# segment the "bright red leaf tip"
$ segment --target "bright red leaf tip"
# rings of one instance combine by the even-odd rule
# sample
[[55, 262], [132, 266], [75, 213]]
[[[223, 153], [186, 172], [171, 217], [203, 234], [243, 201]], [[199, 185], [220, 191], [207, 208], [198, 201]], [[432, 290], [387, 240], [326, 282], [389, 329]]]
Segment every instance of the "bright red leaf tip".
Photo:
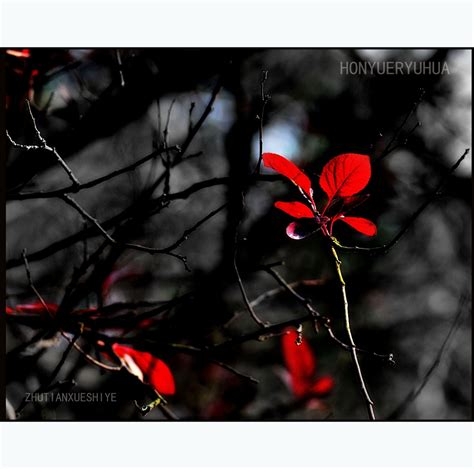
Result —
[[324, 167], [319, 181], [321, 189], [325, 192], [330, 200], [336, 196], [341, 197], [345, 197], [353, 195], [365, 188], [369, 181], [371, 176], [371, 171], [370, 158], [366, 155], [351, 153], [342, 154], [331, 159]]
[[353, 228], [363, 234], [367, 236], [375, 236], [377, 233], [377, 228], [375, 224], [369, 220], [364, 218], [358, 217], [348, 217], [344, 216], [337, 219], [346, 223]]
[[279, 201], [274, 204], [276, 208], [281, 210], [291, 216], [295, 218], [314, 218], [314, 212], [306, 205], [300, 202], [294, 201], [296, 202], [283, 202]]
[[262, 158], [265, 166], [272, 169], [291, 180], [298, 187], [312, 200], [312, 193], [311, 182], [308, 176], [295, 165], [294, 163], [282, 156], [274, 153], [263, 153]]
[[331, 377], [315, 378], [316, 368], [316, 358], [311, 348], [304, 337], [300, 345], [295, 344], [299, 334], [292, 328], [286, 330], [282, 337], [282, 351], [285, 364], [290, 376], [292, 389], [294, 394], [297, 398], [301, 398], [311, 396], [322, 396], [327, 394], [332, 388], [334, 383]]
[[170, 369], [164, 362], [149, 353], [136, 350], [132, 348], [115, 343], [112, 346], [113, 351], [121, 361], [128, 371], [139, 378], [143, 383], [151, 385], [158, 393], [165, 395], [171, 395], [175, 393], [175, 385], [174, 378]]

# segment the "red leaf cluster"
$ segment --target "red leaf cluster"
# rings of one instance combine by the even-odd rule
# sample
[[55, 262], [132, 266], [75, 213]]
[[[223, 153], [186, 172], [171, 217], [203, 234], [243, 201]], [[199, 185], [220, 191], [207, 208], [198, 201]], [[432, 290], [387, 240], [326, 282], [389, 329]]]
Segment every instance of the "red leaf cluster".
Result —
[[298, 219], [310, 219], [291, 223], [287, 228], [287, 235], [294, 239], [302, 239], [321, 229], [322, 233], [327, 236], [332, 236], [333, 222], [342, 221], [366, 236], [374, 236], [377, 232], [377, 227], [372, 221], [359, 217], [349, 217], [345, 215], [352, 208], [366, 200], [367, 196], [357, 194], [367, 186], [371, 176], [370, 158], [366, 155], [349, 153], [336, 156], [325, 165], [319, 180], [320, 187], [326, 194], [328, 199], [323, 211], [319, 212], [313, 199], [313, 191], [310, 180], [296, 165], [282, 156], [274, 153], [263, 153], [263, 161], [265, 165], [291, 180], [299, 188], [309, 205], [299, 202], [276, 202], [275, 206], [287, 214]]

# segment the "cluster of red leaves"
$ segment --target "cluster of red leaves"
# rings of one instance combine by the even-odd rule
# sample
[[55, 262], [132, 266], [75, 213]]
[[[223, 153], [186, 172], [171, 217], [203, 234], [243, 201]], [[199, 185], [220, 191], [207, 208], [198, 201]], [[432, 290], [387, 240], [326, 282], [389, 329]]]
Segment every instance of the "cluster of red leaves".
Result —
[[337, 221], [342, 221], [361, 233], [368, 236], [374, 236], [377, 232], [376, 225], [368, 219], [357, 217], [346, 216], [347, 212], [366, 200], [368, 195], [357, 194], [365, 188], [371, 178], [371, 169], [369, 156], [351, 153], [342, 154], [333, 158], [324, 166], [319, 181], [320, 188], [326, 193], [328, 199], [323, 210], [319, 211], [313, 198], [313, 189], [309, 177], [294, 164], [283, 156], [273, 153], [264, 153], [262, 157], [265, 166], [272, 169], [286, 177], [296, 185], [306, 200], [306, 204], [297, 201], [291, 202], [276, 202], [275, 207], [300, 221], [290, 223], [286, 231], [288, 236], [294, 239], [302, 239], [321, 229], [322, 233], [327, 236], [332, 236], [333, 225]]
[[296, 398], [303, 399], [313, 397], [324, 397], [334, 388], [334, 379], [330, 376], [315, 377], [316, 373], [316, 358], [310, 346], [303, 337], [299, 338], [297, 331], [289, 327], [282, 336], [281, 342], [284, 361], [289, 374], [290, 382], [292, 391]]

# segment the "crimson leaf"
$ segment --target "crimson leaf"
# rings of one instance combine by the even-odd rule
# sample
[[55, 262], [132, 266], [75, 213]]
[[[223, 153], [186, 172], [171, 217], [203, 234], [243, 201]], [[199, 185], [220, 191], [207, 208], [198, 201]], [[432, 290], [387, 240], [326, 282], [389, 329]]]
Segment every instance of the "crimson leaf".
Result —
[[299, 346], [295, 343], [298, 336], [297, 332], [293, 329], [289, 329], [282, 337], [282, 353], [286, 367], [290, 374], [293, 390], [296, 395], [303, 395], [307, 390], [307, 383], [311, 382], [314, 376], [316, 368], [316, 359], [309, 345], [304, 338]]
[[173, 375], [167, 365], [161, 360], [147, 352], [139, 351], [132, 348], [115, 343], [112, 347], [113, 351], [120, 359], [123, 364], [130, 373], [138, 377], [143, 383], [151, 385], [158, 393], [166, 395], [171, 395], [175, 393], [175, 384]]
[[371, 221], [367, 219], [359, 217], [343, 217], [337, 219], [346, 223], [353, 228], [363, 234], [370, 236], [375, 236], [377, 233], [377, 228], [375, 224]]
[[366, 155], [349, 153], [347, 154], [342, 154], [333, 158], [324, 166], [319, 182], [321, 188], [327, 195], [330, 202], [335, 196], [342, 197], [346, 197], [355, 194], [363, 189], [369, 182], [371, 174], [370, 158]]
[[280, 201], [275, 203], [275, 207], [281, 210], [291, 216], [295, 218], [313, 218], [314, 214], [312, 210], [306, 205], [300, 202], [294, 201], [296, 202], [282, 202]]
[[282, 156], [274, 153], [264, 153], [262, 156], [263, 162], [265, 166], [272, 169], [291, 180], [298, 187], [312, 200], [312, 195], [311, 182], [307, 175], [302, 172], [294, 163]]

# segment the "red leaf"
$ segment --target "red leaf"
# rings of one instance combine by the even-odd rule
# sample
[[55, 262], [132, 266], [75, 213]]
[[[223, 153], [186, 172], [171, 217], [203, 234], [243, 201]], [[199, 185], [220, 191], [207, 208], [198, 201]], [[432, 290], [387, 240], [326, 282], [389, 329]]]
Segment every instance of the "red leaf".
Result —
[[283, 202], [279, 201], [274, 204], [276, 208], [281, 210], [291, 216], [295, 218], [314, 218], [314, 214], [312, 210], [306, 205], [300, 202], [294, 201], [296, 202]]
[[263, 153], [262, 157], [265, 166], [272, 169], [291, 180], [296, 185], [312, 200], [312, 191], [310, 179], [293, 163], [284, 157], [274, 153]]
[[130, 373], [138, 377], [143, 383], [151, 385], [158, 393], [165, 395], [171, 395], [175, 393], [175, 385], [174, 378], [170, 369], [164, 362], [149, 353], [136, 350], [132, 348], [116, 343], [112, 345], [113, 352], [120, 358], [120, 360]]
[[332, 390], [334, 386], [334, 379], [330, 376], [324, 376], [317, 379], [313, 384], [309, 392], [314, 395], [319, 396], [324, 396], [328, 394]]
[[293, 222], [288, 225], [286, 231], [287, 236], [293, 239], [298, 240], [303, 239], [308, 237], [320, 229], [320, 227], [316, 224], [314, 220], [307, 220], [303, 220], [298, 222]]
[[375, 224], [369, 220], [364, 218], [358, 217], [346, 217], [344, 216], [337, 219], [346, 223], [353, 228], [363, 234], [369, 236], [375, 236], [377, 233], [377, 228]]
[[56, 304], [45, 303], [47, 307], [47, 311], [44, 306], [42, 302], [36, 302], [29, 304], [16, 305], [14, 309], [10, 308], [7, 311], [8, 314], [20, 313], [43, 314], [41, 313], [47, 314], [48, 312], [53, 315], [58, 311], [58, 305]]
[[362, 190], [369, 182], [371, 174], [370, 158], [366, 155], [349, 153], [337, 156], [332, 159], [324, 166], [319, 182], [321, 188], [327, 195], [330, 202], [335, 196], [342, 197], [350, 196]]
[[316, 368], [316, 359], [308, 343], [303, 339], [300, 345], [295, 344], [298, 336], [297, 332], [293, 329], [289, 329], [282, 337], [282, 351], [285, 364], [291, 376], [293, 391], [295, 395], [299, 396], [304, 395], [307, 391], [307, 383], [313, 379]]

